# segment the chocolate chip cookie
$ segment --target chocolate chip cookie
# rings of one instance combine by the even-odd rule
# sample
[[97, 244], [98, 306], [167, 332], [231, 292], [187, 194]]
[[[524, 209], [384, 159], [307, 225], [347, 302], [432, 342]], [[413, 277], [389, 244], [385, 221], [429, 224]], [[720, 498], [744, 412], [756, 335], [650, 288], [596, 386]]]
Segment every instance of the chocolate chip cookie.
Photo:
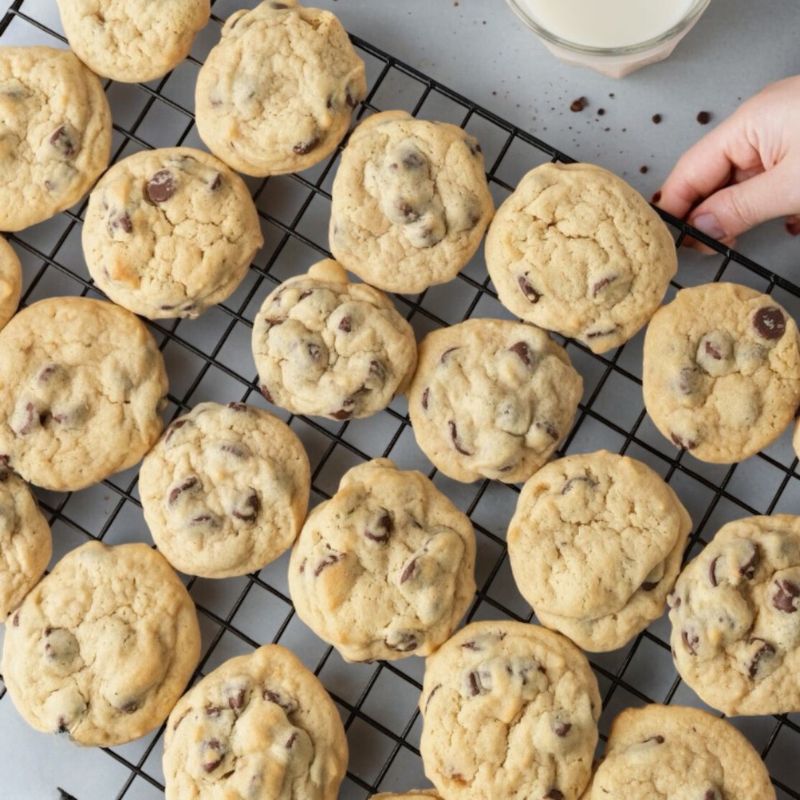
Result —
[[71, 52], [38, 46], [34, 47], [0, 47], [0, 175], [0, 231], [17, 231], [48, 219], [81, 199], [108, 164], [111, 144], [111, 114], [101, 83]]
[[181, 698], [170, 715], [166, 729], [163, 762], [167, 800], [184, 800], [188, 798], [279, 798], [283, 800], [335, 800], [345, 772], [348, 754], [346, 736], [337, 709], [318, 679], [289, 650], [277, 645], [266, 645], [248, 655], [232, 658], [210, 673]]
[[156, 441], [163, 427], [160, 411], [168, 388], [163, 357], [149, 331], [132, 313], [109, 303], [80, 296], [43, 299], [19, 312], [0, 333], [0, 460], [33, 484], [56, 491], [76, 491], [136, 464]]
[[426, 775], [447, 800], [492, 800], [515, 797], [549, 800], [577, 800], [589, 781], [601, 704], [596, 680], [584, 655], [566, 638], [538, 626], [508, 621], [473, 623], [461, 630], [427, 660], [420, 706], [424, 721], [420, 748]]
[[408, 394], [410, 417], [418, 445], [438, 469], [456, 480], [470, 482], [484, 477], [511, 483], [526, 480], [549, 458], [568, 431], [582, 393], [582, 379], [572, 366], [566, 352], [538, 328], [523, 323], [486, 319], [473, 319], [430, 333], [420, 345], [419, 365]]
[[310, 467], [304, 448], [294, 432], [279, 419], [260, 409], [240, 403], [201, 403], [188, 414], [174, 421], [141, 465], [139, 489], [146, 522], [160, 551], [178, 571], [214, 579], [255, 572], [280, 556], [294, 541], [305, 517], [309, 497]]
[[377, 459], [350, 469], [343, 477], [336, 495], [312, 511], [293, 550], [289, 570], [289, 588], [298, 615], [324, 640], [334, 645], [347, 661], [393, 660], [412, 655], [429, 655], [448, 638], [467, 609], [474, 594], [475, 539], [471, 523], [422, 473], [398, 470], [388, 459]]
[[369, 283], [387, 291], [413, 293], [452, 280], [476, 253], [495, 208], [487, 183], [483, 156], [477, 140], [455, 125], [414, 119], [404, 111], [377, 113], [358, 126], [344, 150], [332, 190], [330, 245], [333, 254], [346, 268]]
[[676, 665], [683, 679], [709, 705], [729, 715], [775, 714], [800, 711], [800, 517], [780, 514], [741, 519], [724, 525], [709, 544], [681, 573], [669, 601], [672, 626], [671, 644]]
[[617, 650], [664, 612], [666, 597], [675, 584], [692, 521], [673, 490], [648, 466], [632, 458], [601, 451], [595, 453], [574, 455], [547, 464], [528, 480], [522, 491], [507, 536], [510, 561], [517, 586], [543, 624], [562, 632], [584, 649], [594, 652]]
[[97, 74], [122, 82], [146, 82], [165, 75], [186, 58], [190, 51], [196, 35], [208, 23], [210, 12], [209, 0], [77, 0], [57, 0], [63, 27], [71, 48], [82, 61]]
[[110, 746], [124, 743], [150, 732], [165, 720], [188, 682], [200, 655], [200, 633], [194, 606], [187, 591], [161, 554], [142, 544], [124, 544], [112, 548], [94, 540], [72, 551], [31, 591], [6, 625], [1, 674], [17, 709], [30, 725], [43, 732], [68, 734], [73, 741], [85, 745]]
[[295, 413], [322, 416], [337, 420], [366, 417], [386, 408], [397, 393], [404, 391], [415, 369], [417, 356], [416, 342], [412, 328], [383, 293], [365, 284], [348, 282], [345, 271], [332, 259], [313, 265], [307, 274], [287, 280], [266, 298], [255, 320], [252, 338], [252, 346], [262, 392], [267, 400]]
[[428, 800], [433, 797], [436, 800], [440, 800], [439, 796], [433, 790], [419, 790], [400, 794], [390, 793], [383, 793], [371, 796], [371, 800], [389, 800], [392, 798], [405, 798], [405, 800]]
[[89, 270], [97, 286], [119, 305], [148, 318], [196, 317], [208, 308], [227, 299], [239, 285], [263, 241], [258, 214], [245, 182], [215, 157], [193, 148], [169, 148], [138, 152], [111, 167], [91, 193], [82, 234], [83, 250]]
[[243, 9], [231, 15], [222, 28], [221, 41], [211, 50], [198, 76], [196, 91], [196, 122], [200, 136], [212, 152], [236, 170], [255, 177], [302, 171], [327, 158], [335, 149], [349, 128], [353, 109], [366, 97], [365, 64], [356, 54], [340, 21], [330, 12], [301, 6], [294, 0], [264, 1], [251, 10]]
[[663, 435], [701, 460], [716, 463], [734, 463], [749, 457], [776, 440], [792, 420], [800, 402], [800, 348], [795, 320], [770, 297], [747, 287], [729, 283], [715, 283], [682, 290], [672, 302], [658, 311], [649, 325], [644, 344], [643, 390], [646, 409]]
[[2, 329], [12, 317], [16, 311], [20, 300], [22, 284], [22, 275], [20, 262], [15, 252], [5, 239], [0, 236], [0, 329]]
[[601, 353], [623, 344], [642, 328], [661, 303], [669, 283], [677, 270], [677, 256], [672, 236], [660, 217], [635, 190], [615, 175], [592, 164], [545, 164], [529, 172], [499, 209], [486, 240], [486, 261], [501, 302], [513, 313], [527, 321], [581, 341], [594, 352]]
[[676, 706], [649, 705], [644, 708], [627, 708], [613, 722], [604, 759], [593, 776], [592, 784], [582, 800], [653, 800], [657, 798], [684, 798], [691, 800], [775, 800], [776, 795], [763, 762], [749, 741], [730, 723], [698, 709]]
[[0, 462], [0, 622], [4, 621], [41, 577], [50, 559], [52, 552], [51, 530], [26, 484]]

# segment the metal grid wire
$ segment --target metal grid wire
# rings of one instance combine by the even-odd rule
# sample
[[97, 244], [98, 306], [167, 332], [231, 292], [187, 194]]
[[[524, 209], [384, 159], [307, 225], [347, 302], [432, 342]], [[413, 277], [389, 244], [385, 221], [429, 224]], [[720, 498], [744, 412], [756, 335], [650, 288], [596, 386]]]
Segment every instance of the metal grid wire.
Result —
[[[507, 618], [531, 620], [531, 612], [514, 587], [505, 553], [505, 532], [519, 489], [496, 483], [458, 484], [437, 473], [416, 447], [402, 397], [372, 419], [341, 423], [291, 416], [266, 404], [258, 393], [249, 345], [252, 320], [262, 300], [280, 281], [328, 255], [326, 234], [332, 176], [341, 151], [308, 173], [249, 182], [260, 213], [267, 243], [237, 294], [196, 321], [152, 323], [171, 377], [170, 415], [179, 415], [203, 400], [239, 400], [265, 406], [287, 421], [304, 442], [313, 465], [312, 504], [332, 495], [344, 470], [371, 457], [389, 456], [403, 468], [421, 468], [472, 518], [478, 539], [478, 590], [469, 619]], [[204, 651], [195, 679], [229, 658], [273, 640], [293, 648], [324, 682], [342, 714], [352, 753], [341, 798], [364, 798], [379, 790], [402, 790], [425, 784], [418, 749], [421, 721], [416, 707], [423, 667], [422, 659], [346, 666], [335, 651], [314, 637], [296, 616], [287, 594], [285, 557], [255, 575], [223, 581], [186, 579], [199, 610]], [[800, 479], [788, 437], [742, 465], [723, 467], [702, 464], [662, 439], [646, 416], [641, 397], [641, 336], [610, 354], [598, 357], [576, 342], [564, 342], [587, 387], [575, 423], [560, 454], [604, 447], [645, 460], [678, 491], [696, 523], [688, 552], [693, 557], [722, 523], [744, 515], [798, 510]], [[539, 163], [573, 159], [355, 36], [354, 43], [367, 64], [371, 90], [357, 116], [388, 108], [404, 108], [421, 117], [456, 122], [481, 139], [494, 198], [501, 202], [524, 172]], [[194, 128], [192, 90], [202, 56], [217, 39], [220, 20], [236, 7], [217, 0], [212, 24], [200, 38], [193, 56], [164, 79], [145, 85], [105, 84], [115, 117], [114, 160], [146, 147], [201, 144]], [[605, 703], [600, 732], [603, 739], [613, 716], [626, 706], [654, 702], [702, 705], [676, 675], [669, 651], [668, 626], [663, 617], [621, 651], [591, 657]], [[54, 530], [55, 558], [92, 537], [112, 543], [137, 539], [149, 542], [137, 494], [135, 469], [80, 493], [38, 493]], [[162, 797], [161, 729], [134, 744], [106, 749], [90, 775], [82, 774], [69, 754], [54, 768], [53, 798], [152, 800]], [[85, 203], [11, 239], [23, 259], [27, 281], [23, 304], [57, 294], [96, 294], [82, 260], [79, 241]], [[397, 304], [420, 336], [434, 328], [474, 316], [509, 317], [497, 301], [479, 254], [454, 282], [413, 297], [397, 296]], [[779, 797], [800, 799], [800, 714], [733, 720], [765, 758]], [[800, 310], [800, 287], [698, 233], [716, 252], [713, 279], [735, 280], [769, 293], [796, 315]], [[39, 0], [15, 0], [0, 23], [0, 42], [64, 42]], [[669, 291], [713, 278], [683, 257], [681, 271]], [[0, 720], [12, 720], [4, 686], [0, 685]], [[667, 216], [679, 245], [691, 229]], [[53, 737], [42, 737], [42, 764], [47, 762]]]

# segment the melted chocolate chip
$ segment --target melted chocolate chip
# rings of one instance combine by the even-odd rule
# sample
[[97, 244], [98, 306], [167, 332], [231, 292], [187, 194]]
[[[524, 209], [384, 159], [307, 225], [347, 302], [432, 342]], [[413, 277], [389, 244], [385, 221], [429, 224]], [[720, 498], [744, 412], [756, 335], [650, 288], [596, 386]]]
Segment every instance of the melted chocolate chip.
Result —
[[542, 296], [530, 283], [525, 276], [520, 276], [518, 279], [518, 285], [521, 291], [528, 301], [534, 304], [540, 300]]
[[597, 281], [592, 287], [592, 296], [595, 297], [604, 289], [611, 284], [617, 279], [617, 275], [611, 275], [603, 278]]
[[718, 580], [716, 574], [716, 566], [720, 559], [720, 556], [717, 556], [710, 562], [709, 567], [709, 578], [712, 586], [717, 587], [718, 585]]
[[458, 432], [456, 424], [453, 420], [449, 420], [448, 425], [451, 439], [455, 448], [459, 453], [471, 457], [472, 453], [464, 449], [458, 441]]
[[758, 334], [763, 338], [771, 341], [778, 340], [784, 335], [786, 327], [786, 321], [783, 313], [778, 307], [765, 307], [757, 310], [753, 317], [753, 326]]
[[152, 176], [146, 185], [146, 195], [153, 204], [160, 204], [166, 202], [172, 198], [176, 191], [177, 185], [173, 174], [168, 170], [160, 170]]
[[712, 117], [710, 112], [706, 111], [700, 111], [697, 115], [696, 119], [699, 124], [704, 125], [708, 124], [711, 120]]
[[659, 581], [646, 581], [641, 584], [641, 589], [646, 592], [652, 591], [659, 585]]
[[461, 348], [457, 347], [451, 347], [443, 352], [440, 358], [440, 362], [441, 364], [445, 363], [448, 356], [452, 353], [456, 351]]
[[113, 236], [114, 231], [121, 230], [125, 233], [130, 234], [133, 229], [132, 221], [126, 210], [110, 217], [107, 226], [109, 234]]
[[402, 165], [405, 169], [414, 170], [423, 168], [426, 164], [425, 158], [419, 153], [412, 151], [407, 154], [402, 160]]
[[286, 749], [291, 749], [297, 739], [299, 734], [296, 730], [289, 737], [285, 744]]
[[533, 364], [534, 360], [532, 352], [528, 344], [522, 341], [519, 341], [511, 346], [509, 350], [519, 356], [519, 357], [525, 365], [529, 367]]
[[338, 410], [331, 413], [331, 416], [336, 419], [342, 421], [348, 420], [352, 418], [352, 410], [344, 408]]
[[135, 700], [131, 700], [123, 705], [119, 710], [125, 714], [131, 714], [138, 710], [140, 706], [139, 701]]
[[765, 640], [758, 638], [752, 638], [749, 643], [761, 643], [761, 645], [754, 653], [748, 669], [749, 678], [753, 679], [757, 677], [762, 661], [770, 659], [776, 654], [776, 650], [774, 646]]
[[722, 360], [723, 355], [718, 346], [710, 340], [707, 340], [704, 345], [705, 353], [715, 360]]
[[696, 655], [696, 648], [700, 641], [700, 636], [696, 633], [689, 633], [685, 628], [681, 633], [681, 638], [684, 646], [690, 655]]
[[296, 143], [293, 147], [294, 154], [305, 155], [309, 153], [319, 145], [320, 141], [319, 136], [315, 136], [306, 141]]
[[352, 330], [352, 321], [350, 316], [344, 316], [340, 321], [338, 327], [339, 330], [346, 333], [350, 333]]
[[194, 488], [198, 485], [198, 479], [194, 476], [190, 476], [177, 486], [173, 487], [168, 494], [168, 504], [173, 505], [177, 500], [181, 494]]
[[73, 158], [77, 153], [78, 147], [73, 136], [65, 125], [61, 125], [51, 135], [49, 139], [50, 144], [54, 147], [59, 154], [66, 158]]
[[204, 710], [206, 715], [211, 718], [218, 718], [222, 711], [222, 708], [210, 703], [206, 705]]
[[417, 638], [413, 633], [407, 632], [402, 632], [389, 637], [384, 638], [384, 644], [391, 649], [400, 652], [410, 652], [416, 649], [419, 645]]
[[210, 527], [217, 527], [218, 523], [217, 519], [211, 513], [205, 513], [196, 516], [190, 519], [189, 524], [193, 526], [201, 526], [206, 525]]
[[480, 671], [474, 670], [468, 674], [467, 679], [471, 696], [476, 696], [488, 693], [491, 689], [489, 682], [490, 676], [487, 675], [481, 676]]
[[321, 357], [321, 349], [319, 345], [313, 342], [307, 343], [307, 351], [309, 356], [313, 361], [318, 362]]
[[294, 713], [298, 708], [297, 702], [291, 697], [273, 689], [265, 688], [262, 694], [262, 698], [282, 708], [287, 715]]
[[248, 407], [245, 403], [237, 402], [227, 402], [227, 407], [232, 410], [239, 412], [244, 412], [248, 411]]
[[274, 403], [271, 393], [266, 385], [260, 385], [260, 391], [263, 397], [270, 403]]
[[553, 423], [548, 421], [535, 421], [535, 427], [539, 429], [544, 431], [551, 439], [556, 440], [559, 438], [559, 433], [557, 429]]
[[19, 625], [20, 616], [19, 612], [16, 612], [13, 617], [12, 623], [13, 627], [18, 627]]
[[589, 489], [593, 489], [599, 484], [596, 480], [587, 475], [582, 476], [576, 476], [567, 480], [563, 486], [560, 493], [562, 495], [566, 495], [576, 484], [583, 483], [587, 484]]
[[328, 555], [318, 563], [314, 570], [314, 576], [317, 577], [327, 568], [336, 564], [343, 558], [342, 554], [336, 553], [332, 553]]
[[752, 543], [752, 554], [745, 563], [739, 566], [739, 570], [741, 575], [749, 580], [753, 579], [758, 566], [760, 562], [760, 552], [758, 546], [754, 543]]
[[254, 521], [257, 517], [261, 507], [260, 501], [256, 493], [253, 492], [248, 495], [243, 504], [245, 510], [234, 509], [232, 513], [233, 517], [242, 521], [250, 522]]
[[426, 701], [425, 706], [425, 713], [427, 711], [432, 699], [437, 692], [442, 688], [442, 684], [437, 684], [431, 691]]
[[413, 558], [407, 563], [402, 572], [400, 576], [400, 583], [402, 584], [413, 578], [417, 570], [417, 559]]
[[213, 192], [217, 191], [221, 188], [222, 184], [222, 176], [220, 173], [216, 173], [213, 179], [209, 183], [209, 190]]
[[228, 704], [230, 708], [236, 710], [241, 709], [245, 705], [246, 693], [244, 689], [239, 689], [228, 698]]
[[572, 728], [572, 724], [567, 722], [557, 722], [554, 727], [554, 733], [560, 738], [566, 737]]
[[565, 800], [564, 795], [561, 791], [556, 788], [551, 788], [548, 792], [544, 797], [543, 800]]
[[691, 439], [683, 438], [678, 434], [673, 432], [670, 437], [674, 444], [682, 449], [691, 450], [697, 446], [697, 442]]
[[648, 743], [652, 742], [659, 745], [664, 743], [665, 739], [663, 735], [654, 735], [644, 740], [643, 743]]
[[429, 403], [430, 390], [428, 386], [422, 391], [421, 402], [422, 408], [427, 411]]
[[388, 541], [394, 530], [394, 523], [390, 513], [384, 509], [378, 519], [368, 525], [365, 529], [364, 535], [369, 540], [380, 543], [384, 543]]
[[288, 8], [288, 6], [286, 3], [278, 2], [271, 2], [270, 7], [275, 10], [284, 10]]
[[793, 582], [785, 579], [775, 581], [778, 590], [773, 594], [772, 603], [775, 609], [785, 613], [796, 613], [800, 604], [800, 586]]
[[585, 336], [589, 339], [593, 339], [608, 336], [614, 333], [619, 329], [616, 325], [611, 328], [598, 330], [588, 331]]
[[211, 773], [219, 767], [224, 758], [224, 753], [221, 744], [218, 739], [213, 738], [204, 743], [204, 750], [208, 750], [212, 752], [205, 755], [202, 766], [206, 773]]
[[310, 290], [305, 290], [300, 294], [298, 298], [298, 302], [299, 302], [309, 297], [313, 294], [313, 290], [308, 289]]

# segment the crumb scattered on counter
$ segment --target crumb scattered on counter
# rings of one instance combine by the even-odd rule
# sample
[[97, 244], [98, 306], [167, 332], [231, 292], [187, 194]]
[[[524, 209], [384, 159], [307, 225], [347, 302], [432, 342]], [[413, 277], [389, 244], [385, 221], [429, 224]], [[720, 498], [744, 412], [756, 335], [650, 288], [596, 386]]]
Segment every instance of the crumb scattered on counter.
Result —
[[570, 105], [570, 111], [575, 112], [582, 112], [587, 105], [589, 101], [586, 97], [582, 96], [572, 101]]
[[657, 113], [652, 116], [652, 122], [657, 125], [661, 123], [663, 119], [662, 115], [659, 113]]
[[646, 174], [649, 172], [649, 168], [647, 165], [644, 165], [640, 166], [639, 171], [642, 174]]
[[711, 121], [712, 117], [711, 113], [707, 111], [700, 111], [697, 115], [696, 119], [699, 124], [704, 125], [708, 124]]
[[651, 201], [654, 205], [660, 202], [662, 195], [660, 190], [655, 192], [652, 196]]

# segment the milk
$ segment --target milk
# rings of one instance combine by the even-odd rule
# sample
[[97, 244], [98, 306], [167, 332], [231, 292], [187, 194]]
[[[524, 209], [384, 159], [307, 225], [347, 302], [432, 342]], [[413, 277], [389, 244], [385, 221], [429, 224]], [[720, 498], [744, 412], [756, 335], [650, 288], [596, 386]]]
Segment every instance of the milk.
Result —
[[680, 22], [694, 4], [694, 0], [517, 0], [517, 4], [538, 24], [561, 39], [584, 46], [603, 48], [613, 48], [639, 44], [659, 36]]

